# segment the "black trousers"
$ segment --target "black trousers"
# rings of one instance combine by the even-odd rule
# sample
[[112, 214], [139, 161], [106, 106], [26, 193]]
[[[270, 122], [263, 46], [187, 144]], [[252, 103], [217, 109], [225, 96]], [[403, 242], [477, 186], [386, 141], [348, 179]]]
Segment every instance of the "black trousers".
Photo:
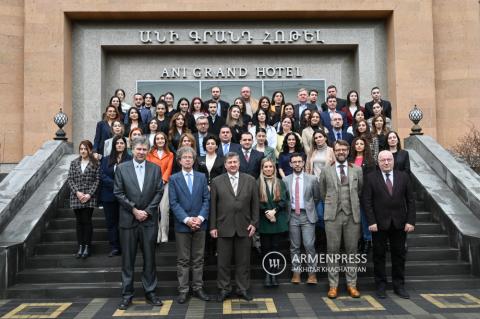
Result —
[[132, 298], [134, 294], [134, 268], [137, 250], [139, 245], [143, 253], [143, 271], [141, 280], [146, 294], [154, 292], [157, 285], [157, 281], [155, 259], [155, 254], [156, 242], [158, 230], [158, 226], [145, 226], [139, 225], [132, 228], [120, 228], [120, 239], [122, 251], [122, 296], [125, 298]]
[[386, 247], [387, 239], [390, 243], [390, 245], [392, 268], [392, 284], [395, 289], [404, 286], [405, 267], [406, 255], [405, 244], [407, 236], [406, 232], [402, 229], [395, 229], [392, 224], [388, 230], [380, 230], [376, 232], [372, 232], [373, 246], [374, 276], [377, 287], [385, 287], [387, 282], [386, 269], [385, 262], [386, 264]]
[[108, 237], [110, 245], [112, 250], [120, 250], [119, 233], [119, 205], [117, 201], [111, 202], [103, 202], [104, 211], [107, 229], [108, 231]]
[[76, 220], [76, 229], [78, 245], [91, 245], [93, 230], [92, 217], [94, 208], [82, 208], [80, 209], [74, 209]]
[[[264, 257], [269, 253], [273, 251], [279, 251], [280, 243], [282, 239], [282, 235], [285, 235], [285, 233], [261, 233], [260, 235], [260, 239], [262, 250], [263, 255]], [[274, 269], [273, 270], [273, 266], [271, 267], [269, 266], [273, 263], [269, 260], [272, 259], [277, 259], [278, 257], [271, 254], [266, 259], [265, 264], [267, 268], [272, 268], [272, 269], [268, 269], [268, 270], [273, 273], [278, 269]]]

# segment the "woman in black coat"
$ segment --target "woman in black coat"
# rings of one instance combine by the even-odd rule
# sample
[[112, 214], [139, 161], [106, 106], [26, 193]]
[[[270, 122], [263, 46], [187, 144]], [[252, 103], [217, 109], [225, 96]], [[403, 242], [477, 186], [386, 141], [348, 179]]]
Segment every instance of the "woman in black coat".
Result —
[[386, 136], [388, 147], [387, 149], [393, 154], [394, 160], [394, 169], [397, 170], [403, 171], [409, 174], [411, 173], [410, 168], [409, 153], [401, 148], [401, 142], [397, 132], [391, 130]]
[[117, 108], [112, 105], [108, 105], [105, 110], [102, 121], [97, 122], [93, 148], [93, 153], [96, 159], [100, 160], [104, 154], [104, 144], [106, 140], [112, 137], [112, 125], [114, 121], [119, 120], [119, 116]]
[[100, 176], [101, 180], [100, 193], [100, 200], [103, 204], [106, 223], [108, 231], [108, 236], [111, 249], [109, 256], [110, 257], [116, 256], [121, 254], [118, 225], [119, 221], [119, 205], [113, 193], [114, 185], [114, 176], [117, 165], [118, 165], [126, 161], [132, 160], [132, 158], [127, 151], [127, 142], [125, 137], [116, 135], [113, 139], [112, 144], [112, 150], [109, 156], [103, 157], [101, 161], [101, 171]]
[[99, 175], [100, 170], [98, 162], [93, 155], [93, 145], [89, 140], [80, 141], [79, 149], [80, 157], [72, 161], [70, 167], [67, 180], [70, 190], [70, 206], [74, 211], [76, 218], [76, 230], [79, 249], [76, 255], [77, 258], [87, 258], [90, 254], [90, 249], [93, 231], [92, 217], [93, 211], [97, 204], [96, 194], [99, 184]]
[[220, 143], [219, 139], [216, 136], [212, 134], [203, 139], [203, 146], [206, 151], [206, 155], [199, 157], [198, 162], [198, 171], [202, 172], [207, 176], [208, 186], [214, 178], [224, 173], [224, 158], [216, 153]]

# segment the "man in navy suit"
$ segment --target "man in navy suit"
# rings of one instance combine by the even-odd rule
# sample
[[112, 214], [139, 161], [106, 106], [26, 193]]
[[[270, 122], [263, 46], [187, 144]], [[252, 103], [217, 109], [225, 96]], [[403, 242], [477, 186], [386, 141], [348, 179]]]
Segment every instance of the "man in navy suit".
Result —
[[296, 120], [299, 120], [304, 110], [308, 109], [312, 110], [316, 110], [316, 106], [312, 104], [308, 103], [308, 93], [307, 89], [303, 88], [300, 88], [297, 93], [297, 97], [299, 103], [294, 106], [294, 115]]
[[347, 131], [344, 127], [344, 120], [342, 116], [338, 113], [333, 113], [331, 118], [331, 128], [329, 128], [328, 139], [329, 144], [333, 146], [334, 142], [338, 140], [342, 140], [346, 141], [350, 146], [353, 140], [353, 135], [347, 132]]
[[211, 88], [211, 94], [212, 98], [204, 103], [207, 109], [210, 103], [210, 102], [214, 102], [217, 106], [217, 115], [223, 118], [224, 119], [226, 119], [228, 111], [229, 105], [229, 103], [220, 99], [221, 91], [220, 87], [216, 86], [215, 86]]
[[236, 152], [238, 155], [240, 151], [241, 153], [241, 147], [239, 144], [231, 142], [232, 136], [231, 128], [225, 125], [220, 129], [220, 133], [219, 137], [221, 141], [221, 142], [217, 151], [217, 154], [223, 157], [224, 157], [230, 152]]
[[240, 152], [238, 152], [240, 161], [240, 172], [248, 174], [252, 176], [256, 179], [259, 177], [260, 173], [261, 162], [265, 154], [256, 150], [252, 149], [253, 141], [253, 135], [249, 132], [245, 132], [241, 134], [241, 139], [240, 143], [242, 147]]
[[182, 304], [186, 302], [189, 291], [189, 273], [191, 267], [192, 275], [192, 284], [193, 294], [200, 299], [207, 302], [210, 299], [203, 289], [203, 273], [206, 227], [206, 223], [209, 213], [209, 202], [210, 198], [206, 176], [202, 173], [193, 171], [193, 166], [196, 156], [196, 152], [190, 147], [183, 147], [178, 150], [176, 158], [182, 168], [181, 172], [172, 175], [169, 180], [169, 193], [170, 207], [175, 218], [175, 226], [177, 257], [177, 273], [179, 284], [179, 296], [177, 301]]
[[346, 114], [345, 113], [338, 110], [337, 109], [337, 101], [336, 97], [328, 97], [327, 99], [327, 103], [328, 109], [325, 111], [321, 112], [320, 116], [321, 116], [322, 125], [328, 129], [329, 131], [333, 128], [331, 123], [332, 119], [332, 115], [333, 113], [337, 113], [341, 115], [343, 120], [344, 129], [347, 129], [348, 126]]
[[341, 98], [337, 97], [337, 89], [335, 85], [329, 85], [327, 88], [327, 97], [326, 101], [322, 103], [321, 107], [323, 111], [326, 111], [328, 108], [328, 98], [332, 97], [336, 98], [337, 106], [336, 105], [337, 111], [339, 111], [344, 107], [346, 106], [347, 102], [346, 100]]
[[209, 111], [208, 120], [208, 132], [217, 135], [215, 136], [219, 136], [220, 131], [221, 127], [225, 125], [225, 119], [217, 114], [217, 103], [214, 101], [210, 101], [208, 104], [208, 113]]

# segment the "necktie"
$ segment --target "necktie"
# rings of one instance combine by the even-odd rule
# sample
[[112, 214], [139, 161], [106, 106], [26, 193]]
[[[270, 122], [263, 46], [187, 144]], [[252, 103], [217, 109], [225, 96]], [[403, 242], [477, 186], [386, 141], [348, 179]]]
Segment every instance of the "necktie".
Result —
[[300, 183], [299, 181], [300, 177], [296, 177], [295, 188], [295, 213], [296, 215], [300, 215]]
[[228, 148], [229, 144], [224, 144], [223, 149], [223, 154], [225, 157], [228, 152], [229, 148], [229, 146]]
[[220, 116], [221, 116], [221, 105], [218, 101], [217, 106], [217, 115]]
[[345, 165], [341, 164], [340, 166], [339, 164], [340, 172], [340, 177], [341, 183], [342, 185], [347, 183], [347, 177], [344, 169]]
[[237, 180], [236, 176], [230, 176], [232, 188], [233, 188], [235, 196], [236, 196], [237, 192]]
[[245, 151], [245, 159], [248, 163], [249, 161], [249, 152], [247, 151]]
[[386, 176], [386, 181], [385, 181], [389, 194], [392, 195], [393, 191], [393, 185], [391, 180], [389, 179], [390, 173], [385, 174]]
[[137, 165], [137, 178], [139, 185], [141, 191], [143, 191], [144, 177], [143, 170], [143, 166], [141, 165]]
[[341, 133], [339, 132], [337, 132], [337, 140], [340, 140], [341, 138]]
[[192, 176], [191, 178], [192, 174], [191, 173], [187, 173], [187, 183], [189, 190], [192, 195], [193, 191], [193, 187]]

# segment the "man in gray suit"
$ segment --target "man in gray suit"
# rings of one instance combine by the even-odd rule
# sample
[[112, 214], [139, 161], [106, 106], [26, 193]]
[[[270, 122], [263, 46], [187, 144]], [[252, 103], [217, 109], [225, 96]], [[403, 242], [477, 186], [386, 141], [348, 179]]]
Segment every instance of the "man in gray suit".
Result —
[[238, 154], [230, 151], [225, 158], [225, 166], [227, 173], [216, 177], [211, 184], [210, 225], [210, 233], [213, 238], [218, 238], [217, 248], [218, 254], [218, 278], [217, 283], [220, 290], [217, 300], [222, 302], [231, 295], [230, 272], [232, 253], [235, 257], [235, 276], [237, 293], [239, 297], [249, 301], [253, 299], [248, 292], [250, 277], [250, 261], [251, 239], [258, 227], [259, 215], [259, 197], [258, 186], [255, 179], [250, 175], [239, 172], [240, 163]]
[[338, 270], [339, 262], [335, 257], [339, 257], [342, 238], [343, 237], [345, 252], [347, 259], [346, 265], [348, 268], [346, 272], [347, 288], [349, 295], [355, 299], [361, 296], [356, 286], [357, 274], [354, 269], [355, 265], [352, 260], [357, 252], [357, 246], [360, 235], [360, 203], [359, 199], [362, 189], [363, 176], [361, 169], [349, 164], [347, 161], [350, 146], [345, 140], [337, 140], [334, 144], [334, 151], [336, 162], [330, 166], [325, 167], [322, 171], [320, 177], [320, 184], [321, 196], [325, 204], [324, 217], [327, 242], [327, 256], [328, 276], [330, 289], [327, 296], [332, 299], [336, 298], [338, 294], [339, 275]]
[[301, 281], [301, 265], [300, 250], [302, 242], [308, 255], [308, 274], [307, 284], [317, 284], [317, 280], [315, 271], [317, 264], [316, 260], [315, 241], [315, 225], [318, 219], [316, 211], [316, 204], [320, 197], [318, 184], [315, 176], [307, 174], [303, 171], [305, 162], [301, 153], [294, 153], [290, 159], [290, 164], [293, 170], [293, 174], [287, 175], [283, 180], [289, 189], [291, 203], [288, 207], [289, 211], [288, 215], [289, 223], [290, 247], [293, 274], [291, 282], [298, 285]]
[[134, 267], [138, 243], [143, 251], [144, 266], [142, 277], [142, 281], [145, 292], [146, 301], [155, 306], [161, 306], [162, 302], [155, 294], [157, 282], [155, 259], [155, 251], [158, 228], [158, 206], [163, 193], [162, 174], [158, 166], [145, 160], [148, 149], [148, 140], [144, 137], [139, 137], [134, 139], [132, 143], [133, 161], [124, 162], [117, 167], [115, 172], [114, 193], [120, 205], [119, 220], [119, 228], [122, 251], [122, 299], [118, 309], [125, 310], [130, 306], [134, 293]]

